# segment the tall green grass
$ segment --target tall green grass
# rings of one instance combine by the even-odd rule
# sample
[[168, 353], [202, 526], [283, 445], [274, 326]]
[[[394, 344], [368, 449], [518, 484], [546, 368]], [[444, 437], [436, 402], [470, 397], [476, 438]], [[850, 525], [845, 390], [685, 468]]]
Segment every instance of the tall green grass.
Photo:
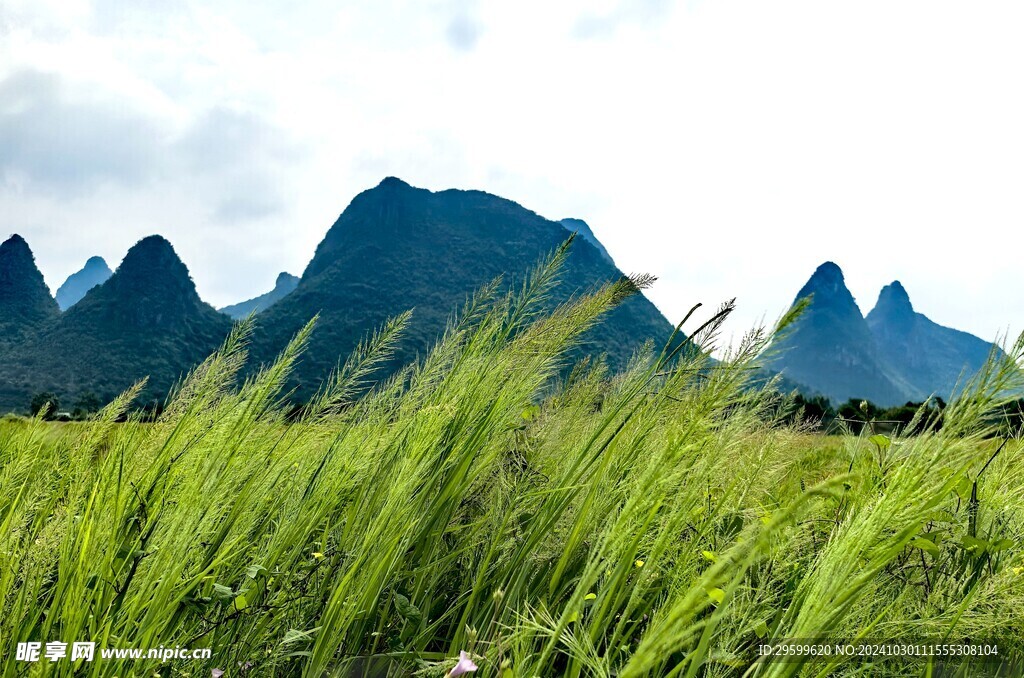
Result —
[[642, 351], [622, 374], [609, 374], [600, 361], [584, 361], [567, 372], [570, 351], [603, 313], [650, 281], [624, 278], [552, 310], [547, 300], [566, 252], [561, 248], [513, 293], [500, 295], [497, 281], [470, 300], [428, 356], [380, 384], [373, 380], [408, 320], [400, 316], [364, 342], [295, 421], [291, 419], [284, 384], [316, 322], [311, 322], [273, 364], [239, 385], [251, 322], [239, 324], [223, 346], [184, 381], [157, 422], [122, 421], [135, 394], [128, 392], [90, 423], [56, 426], [37, 420], [0, 424], [0, 676], [24, 675], [28, 665], [13, 660], [18, 641], [91, 640], [104, 647], [211, 647], [212, 661], [40, 663], [34, 672], [81, 676], [225, 675], [444, 675], [464, 649], [487, 676], [921, 675], [937, 668], [925, 661], [757, 663], [752, 649], [760, 640], [790, 638], [999, 639], [1003, 654], [1024, 650], [1024, 585], [1021, 538], [1024, 527], [1024, 478], [1019, 443], [996, 440], [993, 414], [1019, 384], [1024, 340], [997, 356], [946, 412], [943, 427], [913, 438], [819, 437], [780, 425], [780, 402], [770, 385], [754, 388], [750, 377], [772, 334], [753, 331], [725, 361], [707, 359], [729, 305], [671, 349]]

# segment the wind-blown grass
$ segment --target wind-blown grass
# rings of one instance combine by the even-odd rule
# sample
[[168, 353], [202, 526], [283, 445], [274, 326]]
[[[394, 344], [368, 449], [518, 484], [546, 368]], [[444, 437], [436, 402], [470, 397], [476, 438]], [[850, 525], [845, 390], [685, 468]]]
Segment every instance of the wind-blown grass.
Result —
[[[91, 422], [56, 427], [39, 419], [0, 425], [0, 642], [3, 677], [25, 672], [12, 655], [18, 641], [92, 640], [102, 647], [212, 647], [211, 661], [61, 662], [41, 667], [65, 675], [206, 675], [220, 667], [229, 675], [444, 675], [464, 649], [488, 676], [807, 675], [865, 672], [863, 661], [757, 663], [752, 649], [761, 639], [891, 637], [934, 640], [999, 639], [1001, 654], [1024, 651], [1023, 484], [1019, 443], [993, 439], [995, 413], [1019, 381], [1022, 340], [994, 360], [945, 414], [944, 427], [905, 440], [818, 437], [780, 426], [779, 400], [770, 387], [752, 388], [750, 374], [772, 335], [753, 331], [729, 359], [713, 363], [706, 356], [728, 306], [671, 351], [644, 350], [622, 374], [609, 374], [599, 361], [581, 363], [564, 378], [568, 350], [605, 311], [650, 281], [624, 278], [552, 310], [546, 302], [565, 254], [563, 247], [514, 293], [500, 296], [496, 282], [471, 299], [428, 357], [374, 387], [375, 368], [386, 361], [407, 317], [396, 318], [361, 346], [294, 421], [283, 386], [316, 322], [302, 330], [277, 361], [237, 387], [251, 321], [239, 324], [221, 349], [187, 377], [157, 422], [121, 421], [135, 394], [129, 391]], [[929, 662], [889, 660], [870, 666], [869, 674], [921, 675]]]

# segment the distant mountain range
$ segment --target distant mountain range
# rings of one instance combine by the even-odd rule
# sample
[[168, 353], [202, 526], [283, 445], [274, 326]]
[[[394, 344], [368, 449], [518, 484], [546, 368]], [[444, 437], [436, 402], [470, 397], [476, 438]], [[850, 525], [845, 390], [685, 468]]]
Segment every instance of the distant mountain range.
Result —
[[88, 394], [106, 402], [141, 378], [149, 376], [149, 383], [139, 399], [144, 403], [159, 401], [186, 372], [217, 348], [229, 331], [233, 321], [200, 300], [188, 271], [168, 241], [159, 236], [149, 236], [132, 247], [114, 274], [104, 283], [88, 291], [82, 299], [65, 313], [52, 317], [24, 340], [0, 353], [3, 375], [0, 381], [0, 410], [24, 410], [33, 393], [52, 392], [68, 407]]
[[584, 220], [573, 218], [566, 218], [559, 221], [568, 231], [578, 233], [598, 250], [599, 253], [610, 263], [614, 265], [614, 262], [611, 256], [604, 246], [597, 238], [588, 224]]
[[948, 399], [957, 385], [974, 374], [985, 362], [992, 348], [992, 344], [970, 334], [941, 326], [914, 310], [907, 293], [898, 280], [882, 289], [876, 307], [864, 318], [845, 284], [843, 273], [835, 263], [827, 262], [818, 268], [797, 295], [795, 302], [811, 296], [810, 306], [785, 336], [775, 343], [769, 367], [803, 386], [811, 394], [825, 395], [837, 404], [853, 399], [866, 399], [885, 406], [921, 401], [933, 395]]
[[55, 297], [60, 310], [65, 311], [82, 299], [89, 290], [103, 283], [112, 276], [112, 272], [103, 258], [98, 256], [94, 256], [89, 258], [82, 269], [68, 277], [57, 291]]
[[912, 400], [919, 401], [933, 394], [946, 398], [984, 365], [993, 348], [993, 344], [968, 333], [939, 325], [914, 309], [907, 293], [899, 281], [895, 281], [882, 289], [876, 304], [865, 319], [888, 366], [899, 379], [910, 386], [908, 393]]
[[[355, 197], [326, 234], [300, 278], [281, 272], [272, 291], [217, 311], [200, 299], [187, 269], [168, 241], [155, 235], [133, 245], [113, 274], [102, 259], [94, 256], [51, 297], [27, 243], [17, 234], [0, 245], [0, 411], [24, 411], [34, 393], [53, 391], [67, 407], [88, 396], [105, 402], [146, 375], [150, 381], [140, 400], [148, 404], [163, 399], [175, 383], [222, 342], [234, 319], [259, 313], [250, 349], [254, 365], [272, 360], [298, 330], [316, 314], [320, 320], [290, 385], [297, 399], [307, 399], [362, 338], [394, 316], [412, 308], [413, 316], [393, 359], [382, 375], [425, 354], [472, 292], [501, 275], [506, 286], [520, 282], [529, 269], [576, 231], [580, 234], [569, 255], [551, 304], [623, 275], [586, 223], [578, 219], [550, 221], [511, 201], [479, 191], [451, 190], [432, 192], [391, 177]], [[788, 335], [777, 340], [766, 367], [810, 395], [825, 395], [837, 403], [857, 397], [888, 406], [937, 394], [947, 399], [962, 375], [972, 375], [987, 359], [990, 344], [966, 333], [940, 326], [916, 311], [899, 281], [884, 287], [874, 309], [863, 318], [838, 266], [829, 261], [818, 268], [795, 298], [814, 299]], [[619, 368], [648, 340], [660, 346], [670, 337], [671, 325], [643, 295], [636, 295], [617, 308], [587, 334], [577, 354], [604, 354], [612, 368]]]
[[[251, 348], [255, 363], [272, 360], [299, 328], [318, 313], [321, 319], [292, 381], [297, 398], [307, 398], [364, 337], [390, 318], [411, 308], [414, 313], [389, 370], [425, 354], [452, 316], [475, 290], [501, 275], [506, 285], [519, 284], [528, 271], [563, 242], [572, 230], [581, 234], [569, 254], [553, 303], [622, 275], [582, 221], [566, 225], [543, 218], [513, 202], [483, 192], [450, 190], [435, 193], [389, 178], [357, 196], [329, 230], [300, 279], [282, 273], [272, 292], [218, 311], [201, 301], [185, 266], [165, 239], [152, 235], [133, 246], [114, 274], [98, 285], [86, 287], [92, 279], [77, 274], [61, 287], [65, 313], [49, 295], [26, 242], [15, 235], [0, 250], [0, 411], [24, 411], [34, 393], [53, 392], [68, 406], [88, 395], [105, 402], [143, 376], [151, 378], [141, 401], [160, 400], [179, 379], [220, 344], [236, 317], [259, 313]], [[621, 367], [646, 340], [662, 345], [671, 334], [671, 324], [640, 294], [626, 301], [586, 335], [580, 353], [605, 354], [612, 367]]]
[[221, 308], [220, 311], [236, 319], [242, 319], [253, 313], [259, 313], [265, 310], [295, 290], [301, 278], [282, 271], [277, 277], [274, 288], [268, 292], [254, 298]]

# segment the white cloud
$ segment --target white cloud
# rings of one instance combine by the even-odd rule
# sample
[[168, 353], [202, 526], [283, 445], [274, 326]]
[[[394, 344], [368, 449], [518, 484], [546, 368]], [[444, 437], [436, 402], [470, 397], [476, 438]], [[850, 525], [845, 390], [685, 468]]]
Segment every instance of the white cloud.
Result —
[[[670, 318], [678, 318], [696, 301], [740, 300], [733, 331], [782, 311], [815, 267], [827, 258], [839, 262], [862, 309], [869, 310], [881, 286], [899, 277], [919, 309], [938, 321], [989, 337], [1024, 318], [1020, 271], [1012, 253], [1024, 215], [1018, 189], [1024, 179], [1024, 96], [1015, 85], [1024, 54], [1024, 7], [1012, 2], [684, 2], [462, 2], [301, 3], [129, 4], [106, 0], [93, 4], [9, 3], [0, 17], [0, 80], [28, 71], [56, 79], [59, 94], [42, 118], [73, 113], [76, 139], [131, 149], [92, 159], [92, 146], [18, 136], [20, 156], [9, 156], [0, 209], [30, 241], [52, 287], [94, 252], [116, 262], [136, 236], [159, 230], [171, 239], [190, 267], [204, 297], [219, 306], [263, 290], [281, 269], [300, 272], [320, 238], [352, 196], [391, 174], [430, 188], [480, 188], [508, 197], [551, 218], [586, 218], [623, 269], [660, 275], [651, 297]], [[55, 174], [37, 159], [54, 156], [53, 145], [76, 154], [77, 193], [53, 197]]]

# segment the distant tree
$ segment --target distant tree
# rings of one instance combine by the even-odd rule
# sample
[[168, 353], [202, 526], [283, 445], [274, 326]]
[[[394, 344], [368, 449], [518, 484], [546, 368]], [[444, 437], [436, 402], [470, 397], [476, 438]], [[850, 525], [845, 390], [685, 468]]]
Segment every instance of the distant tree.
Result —
[[829, 423], [835, 418], [836, 414], [828, 398], [824, 396], [819, 395], [804, 400], [803, 405], [806, 418]]
[[882, 418], [884, 411], [872, 402], [861, 398], [852, 398], [838, 407], [837, 411], [838, 417], [850, 428], [853, 433], [859, 434], [867, 423]]
[[[925, 429], [930, 427], [941, 428], [942, 412], [946, 404], [940, 398], [926, 402], [908, 402], [903, 405], [886, 409], [880, 417], [887, 422], [896, 422], [901, 433], [907, 435], [920, 433]], [[928, 408], [918, 426], [913, 429], [909, 428], [914, 418], [923, 407]]]
[[865, 422], [873, 418], [877, 418], [882, 414], [884, 410], [872, 402], [868, 400], [860, 398], [852, 398], [840, 405], [837, 411], [840, 416], [847, 419]]
[[788, 415], [784, 417], [784, 421], [791, 424], [805, 424], [810, 423], [815, 424], [818, 429], [825, 430], [829, 428], [836, 417], [836, 413], [827, 397], [821, 396], [814, 396], [808, 397], [799, 393], [792, 399], [792, 408]]
[[60, 406], [60, 402], [56, 395], [50, 392], [41, 392], [33, 396], [30, 402], [30, 412], [32, 416], [36, 416], [45, 408], [47, 408], [46, 419], [53, 419]]
[[[853, 432], [859, 434], [866, 424], [875, 432], [888, 434], [895, 432], [906, 435], [919, 434], [925, 428], [933, 426], [940, 429], [942, 421], [942, 414], [945, 404], [941, 399], [930, 400], [927, 404], [919, 402], [907, 402], [903, 405], [887, 408], [881, 408], [870, 401], [854, 398], [841, 405], [838, 409], [838, 415]], [[929, 410], [922, 419], [918, 427], [912, 430], [908, 428], [920, 409], [926, 406]]]
[[903, 405], [889, 408], [882, 413], [881, 418], [889, 422], [897, 422], [904, 427], [910, 424], [920, 408], [922, 403], [907, 402]]
[[1024, 436], [1024, 399], [1019, 399], [1006, 404], [995, 414], [997, 434], [1001, 436], [1017, 438]]
[[89, 391], [80, 396], [76, 402], [72, 411], [73, 417], [77, 419], [85, 418], [101, 409], [102, 403], [98, 397], [93, 392]]

